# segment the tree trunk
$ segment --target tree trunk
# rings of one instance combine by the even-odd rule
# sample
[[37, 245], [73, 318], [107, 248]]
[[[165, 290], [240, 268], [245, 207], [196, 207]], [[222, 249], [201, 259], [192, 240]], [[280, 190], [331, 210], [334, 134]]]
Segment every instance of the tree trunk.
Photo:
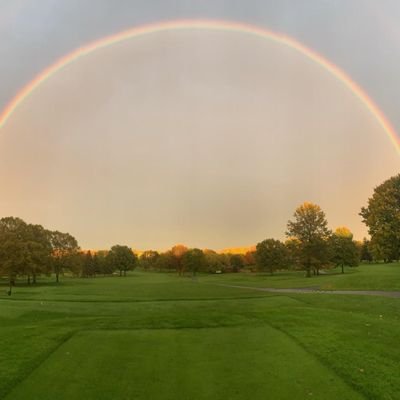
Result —
[[341, 272], [343, 275], [344, 271], [344, 266], [342, 262], [341, 267]]
[[311, 277], [311, 268], [309, 266], [306, 268], [306, 272], [307, 274], [306, 275], [307, 277]]
[[122, 275], [122, 269], [120, 269], [120, 278]]
[[57, 270], [56, 275], [56, 283], [59, 283], [59, 273]]
[[35, 272], [32, 276], [32, 283], [35, 284], [36, 284], [36, 276]]
[[27, 282], [29, 286], [31, 282], [30, 275], [27, 275]]

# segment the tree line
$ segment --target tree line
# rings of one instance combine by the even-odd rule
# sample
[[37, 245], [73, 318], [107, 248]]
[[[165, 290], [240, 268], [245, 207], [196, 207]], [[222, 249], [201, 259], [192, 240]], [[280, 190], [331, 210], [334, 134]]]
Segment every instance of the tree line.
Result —
[[27, 223], [20, 218], [10, 217], [0, 218], [0, 276], [7, 279], [9, 286], [8, 294], [11, 295], [12, 288], [15, 284], [18, 277], [26, 277], [28, 284], [35, 284], [38, 276], [54, 274], [56, 282], [60, 282], [58, 277], [68, 271], [76, 276], [88, 277], [98, 273], [100, 267], [103, 274], [110, 274], [118, 270], [120, 275], [126, 275], [126, 271], [133, 269], [136, 264], [137, 258], [131, 249], [127, 246], [115, 245], [102, 258], [102, 254], [96, 254], [92, 256], [91, 252], [82, 252], [76, 239], [70, 234], [46, 229], [40, 225]]
[[361, 261], [380, 261], [389, 262], [400, 259], [400, 174], [389, 179], [374, 189], [373, 197], [369, 198], [367, 206], [361, 208], [360, 215], [368, 228], [371, 239], [357, 242], [348, 228], [340, 227], [333, 232], [329, 229], [325, 214], [318, 205], [306, 202], [302, 204], [295, 210], [292, 219], [288, 221], [285, 242], [270, 237], [258, 243], [253, 251], [242, 254], [218, 253], [212, 250], [205, 250], [178, 245], [165, 252], [148, 250], [139, 255], [135, 254], [128, 246], [116, 245], [107, 250], [94, 252], [81, 250], [76, 239], [70, 234], [46, 229], [40, 225], [30, 224], [19, 218], [9, 217], [0, 219], [0, 275], [9, 282], [9, 295], [17, 277], [26, 277], [28, 284], [35, 283], [39, 275], [53, 275], [58, 283], [60, 275], [67, 272], [75, 276], [86, 277], [115, 274], [125, 276], [127, 272], [137, 267], [144, 270], [175, 271], [180, 275], [187, 273], [207, 272], [211, 273], [236, 272], [246, 267], [251, 270], [274, 272], [283, 269], [300, 269], [305, 271], [307, 276], [318, 275], [322, 269], [338, 266], [344, 272], [344, 266], [356, 266]]

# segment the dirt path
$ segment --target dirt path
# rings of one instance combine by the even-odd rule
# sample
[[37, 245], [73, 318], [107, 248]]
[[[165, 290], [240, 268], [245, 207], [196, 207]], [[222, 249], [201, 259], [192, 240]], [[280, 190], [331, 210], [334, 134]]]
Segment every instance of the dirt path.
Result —
[[378, 296], [394, 298], [400, 298], [400, 291], [385, 291], [363, 290], [324, 290], [305, 288], [269, 288], [253, 287], [236, 285], [222, 284], [217, 285], [228, 287], [236, 288], [269, 292], [278, 293], [303, 293], [332, 294], [353, 295], [357, 295]]

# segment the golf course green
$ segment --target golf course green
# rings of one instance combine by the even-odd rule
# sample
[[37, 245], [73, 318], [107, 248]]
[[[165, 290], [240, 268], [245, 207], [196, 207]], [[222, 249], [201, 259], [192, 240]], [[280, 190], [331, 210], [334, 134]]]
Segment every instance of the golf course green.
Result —
[[[337, 289], [400, 291], [400, 264], [376, 264], [347, 269], [344, 275], [335, 270], [310, 278], [304, 278], [304, 272], [286, 272], [273, 275], [245, 273], [213, 275], [199, 275], [196, 280], [170, 273], [132, 271], [127, 277], [63, 278], [58, 285], [49, 278], [41, 278], [36, 286], [18, 282], [11, 297], [6, 295], [6, 285], [0, 286], [0, 398], [9, 400], [120, 399], [255, 399], [400, 399], [400, 375], [398, 369], [400, 358], [400, 298], [333, 294]], [[333, 291], [332, 294], [304, 293], [272, 293], [250, 288], [291, 288], [310, 287]], [[220, 285], [244, 285], [247, 289]]]

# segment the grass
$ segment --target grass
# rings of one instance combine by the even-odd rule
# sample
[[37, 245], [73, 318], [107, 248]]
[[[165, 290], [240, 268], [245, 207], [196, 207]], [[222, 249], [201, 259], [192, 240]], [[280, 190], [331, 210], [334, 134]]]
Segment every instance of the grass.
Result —
[[[397, 373], [400, 356], [398, 341], [400, 334], [400, 299], [378, 297], [307, 294], [276, 294], [217, 286], [212, 283], [224, 281], [251, 286], [285, 285], [297, 288], [304, 278], [296, 273], [274, 277], [239, 274], [200, 277], [197, 282], [173, 275], [135, 272], [126, 278], [66, 279], [58, 286], [46, 280], [35, 287], [18, 286], [10, 299], [0, 292], [0, 398], [11, 399], [163, 399], [263, 399], [399, 399], [400, 377]], [[344, 277], [358, 277], [340, 280], [339, 275], [326, 275], [306, 280], [314, 284], [318, 281], [333, 288], [366, 289], [382, 289], [383, 282], [391, 282], [390, 290], [395, 289], [400, 276], [400, 265], [360, 266]], [[382, 271], [385, 275], [378, 285], [376, 278]]]
[[[85, 331], [78, 334], [60, 347], [8, 396], [14, 400], [23, 400], [30, 393], [30, 399], [53, 400], [63, 393], [64, 398], [117, 399], [241, 399], [252, 392], [252, 398], [263, 399], [267, 397], [286, 399], [291, 398], [295, 392], [299, 398], [313, 397], [328, 399], [348, 398], [361, 399], [345, 382], [280, 331], [267, 326], [239, 328], [235, 327], [225, 328], [150, 330]], [[289, 370], [287, 363], [289, 359], [294, 361]], [[55, 374], [65, 378], [54, 380]]]
[[358, 267], [346, 268], [344, 275], [339, 268], [323, 271], [321, 275], [310, 278], [305, 277], [304, 271], [288, 272], [279, 272], [272, 275], [265, 273], [250, 274], [250, 273], [215, 275], [207, 277], [207, 281], [212, 282], [221, 282], [234, 284], [239, 282], [248, 286], [278, 288], [306, 288], [310, 287], [325, 290], [371, 290], [400, 291], [400, 265], [396, 263], [389, 264], [363, 264]]

